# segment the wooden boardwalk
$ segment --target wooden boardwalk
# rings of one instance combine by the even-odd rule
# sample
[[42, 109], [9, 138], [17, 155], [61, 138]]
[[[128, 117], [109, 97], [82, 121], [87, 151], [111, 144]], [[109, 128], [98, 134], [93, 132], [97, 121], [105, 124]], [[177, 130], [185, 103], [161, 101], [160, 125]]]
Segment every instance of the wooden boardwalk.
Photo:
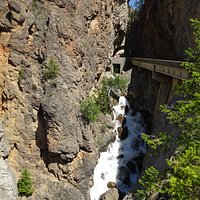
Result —
[[[133, 57], [112, 57], [113, 72], [117, 73], [121, 73], [127, 69], [135, 68], [139, 71], [143, 69], [144, 70], [148, 70], [152, 72], [147, 74], [151, 75], [151, 79], [155, 80], [159, 88], [157, 94], [156, 101], [154, 106], [154, 110], [152, 114], [153, 116], [153, 126], [157, 128], [157, 120], [162, 114], [160, 110], [160, 105], [167, 104], [168, 104], [172, 101], [174, 96], [174, 92], [173, 92], [176, 85], [182, 80], [190, 78], [190, 74], [180, 65], [184, 62], [179, 61], [167, 60], [154, 59]], [[131, 80], [131, 70], [127, 72]], [[122, 73], [125, 74], [126, 75], [127, 73]]]
[[132, 58], [132, 64], [136, 66], [150, 70], [154, 72], [160, 73], [163, 74], [179, 79], [188, 79], [189, 77], [189, 75], [186, 70], [181, 67], [181, 64], [184, 63], [180, 61], [164, 60], [156, 59], [138, 58]]
[[121, 71], [126, 63], [130, 64], [134, 66], [137, 66], [139, 69], [142, 68], [149, 70], [153, 72], [154, 75], [155, 71], [157, 73], [163, 74], [179, 79], [183, 80], [184, 79], [188, 79], [189, 77], [189, 75], [186, 70], [181, 67], [181, 64], [184, 62], [178, 61], [169, 60], [153, 59], [145, 58], [141, 58], [131, 57], [133, 58], [127, 57], [116, 57], [112, 58], [112, 62], [113, 66], [118, 64], [119, 65], [120, 65]]

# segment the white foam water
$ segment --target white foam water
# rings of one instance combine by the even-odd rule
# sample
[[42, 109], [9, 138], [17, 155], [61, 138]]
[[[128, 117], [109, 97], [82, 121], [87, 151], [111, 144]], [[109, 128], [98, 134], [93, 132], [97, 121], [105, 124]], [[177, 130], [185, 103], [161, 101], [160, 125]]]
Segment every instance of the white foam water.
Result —
[[[144, 128], [141, 115], [139, 112], [132, 116], [133, 111], [131, 110], [128, 102], [125, 97], [120, 96], [118, 105], [113, 106], [114, 124], [114, 130], [116, 133], [116, 138], [114, 142], [109, 144], [106, 152], [102, 152], [99, 157], [98, 162], [94, 170], [93, 181], [94, 184], [90, 190], [90, 194], [91, 200], [98, 200], [100, 196], [108, 190], [107, 184], [110, 182], [114, 182], [119, 190], [124, 193], [128, 193], [131, 189], [132, 190], [135, 183], [139, 174], [139, 172], [136, 164], [133, 160], [142, 154], [146, 152], [146, 146], [141, 137], [142, 132], [144, 132]], [[128, 134], [126, 138], [120, 139], [119, 136], [118, 128], [122, 127], [122, 122], [119, 118], [119, 114], [122, 119], [122, 115], [126, 119], [123, 127], [127, 127], [128, 131]], [[127, 112], [124, 111], [128, 108]]]

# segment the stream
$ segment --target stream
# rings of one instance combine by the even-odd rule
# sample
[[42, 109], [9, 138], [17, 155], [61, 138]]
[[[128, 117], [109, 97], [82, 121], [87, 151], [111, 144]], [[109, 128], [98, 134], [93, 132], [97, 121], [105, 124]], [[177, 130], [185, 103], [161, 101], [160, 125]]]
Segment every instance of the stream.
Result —
[[134, 113], [130, 108], [130, 106], [127, 100], [124, 96], [121, 96], [117, 105], [113, 106], [113, 110], [114, 120], [113, 119], [114, 126], [114, 130], [116, 134], [115, 142], [109, 144], [106, 152], [101, 152], [99, 157], [98, 162], [94, 170], [93, 179], [93, 185], [90, 191], [91, 200], [99, 200], [99, 197], [104, 193], [111, 187], [117, 187], [121, 192], [126, 194], [130, 192], [133, 188], [142, 167], [141, 165], [143, 156], [146, 152], [147, 148], [141, 137], [141, 135], [145, 130], [141, 114], [140, 112]]

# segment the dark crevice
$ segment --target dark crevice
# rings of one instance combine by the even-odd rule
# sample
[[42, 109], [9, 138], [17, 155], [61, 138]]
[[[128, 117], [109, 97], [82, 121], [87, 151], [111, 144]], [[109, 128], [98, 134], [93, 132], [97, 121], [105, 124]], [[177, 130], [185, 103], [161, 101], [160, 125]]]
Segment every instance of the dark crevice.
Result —
[[10, 10], [5, 16], [9, 21], [11, 24], [12, 18], [12, 14]]
[[116, 47], [113, 52], [113, 55], [111, 56], [115, 56], [116, 53], [121, 50], [124, 50], [125, 46], [123, 44], [122, 46]]
[[46, 121], [44, 117], [43, 108], [41, 104], [38, 111], [38, 127], [36, 133], [36, 143], [39, 148], [40, 148], [41, 156], [42, 158], [43, 156], [43, 154], [48, 151], [47, 138], [47, 134], [48, 126]]
[[21, 83], [22, 85], [21, 80], [17, 80], [19, 81], [17, 83], [20, 91], [23, 92], [23, 86], [22, 88]]
[[45, 60], [45, 58], [43, 54], [39, 54], [37, 60], [39, 64], [42, 64]]
[[50, 18], [49, 16], [46, 22], [47, 27], [49, 27], [50, 23]]
[[14, 143], [12, 150], [14, 148], [18, 150], [17, 143]]
[[0, 26], [0, 33], [5, 32], [11, 32], [11, 27], [9, 27], [5, 25], [4, 27]]
[[120, 64], [113, 64], [113, 72], [119, 74], [120, 72]]
[[117, 1], [119, 4], [120, 5], [126, 2], [124, 1], [126, 0], [117, 0]]
[[28, 31], [29, 35], [33, 35], [34, 32], [32, 31], [33, 25], [31, 25], [28, 29]]
[[[47, 114], [46, 116], [43, 110], [43, 106], [41, 104], [38, 111], [38, 127], [36, 133], [36, 145], [39, 147], [40, 151], [40, 155], [46, 166], [48, 169], [48, 165], [51, 163], [65, 164], [69, 162], [69, 160], [62, 159], [60, 153], [50, 152], [49, 153], [48, 146], [48, 141], [47, 137], [49, 128], [47, 121], [49, 117]], [[50, 171], [50, 172], [54, 173], [51, 171]]]
[[6, 99], [4, 94], [3, 93], [1, 97], [2, 103], [2, 111], [6, 110], [6, 107], [3, 105], [6, 105], [7, 101], [7, 99]]

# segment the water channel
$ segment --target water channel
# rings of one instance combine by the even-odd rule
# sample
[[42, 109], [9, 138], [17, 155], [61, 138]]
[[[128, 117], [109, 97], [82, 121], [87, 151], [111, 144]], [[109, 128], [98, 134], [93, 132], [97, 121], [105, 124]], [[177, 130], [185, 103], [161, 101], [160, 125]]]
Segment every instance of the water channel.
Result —
[[114, 130], [116, 133], [116, 137], [114, 142], [109, 144], [106, 152], [101, 152], [96, 166], [94, 171], [93, 180], [94, 183], [90, 191], [91, 200], [98, 200], [100, 196], [104, 193], [111, 187], [116, 187], [123, 193], [127, 194], [132, 190], [141, 170], [141, 164], [143, 156], [146, 152], [146, 144], [142, 141], [141, 135], [145, 130], [144, 125], [141, 114], [140, 112], [135, 113], [130, 107], [129, 103], [125, 97], [121, 96], [117, 105], [113, 106], [113, 110], [114, 120], [113, 119], [114, 126]]

